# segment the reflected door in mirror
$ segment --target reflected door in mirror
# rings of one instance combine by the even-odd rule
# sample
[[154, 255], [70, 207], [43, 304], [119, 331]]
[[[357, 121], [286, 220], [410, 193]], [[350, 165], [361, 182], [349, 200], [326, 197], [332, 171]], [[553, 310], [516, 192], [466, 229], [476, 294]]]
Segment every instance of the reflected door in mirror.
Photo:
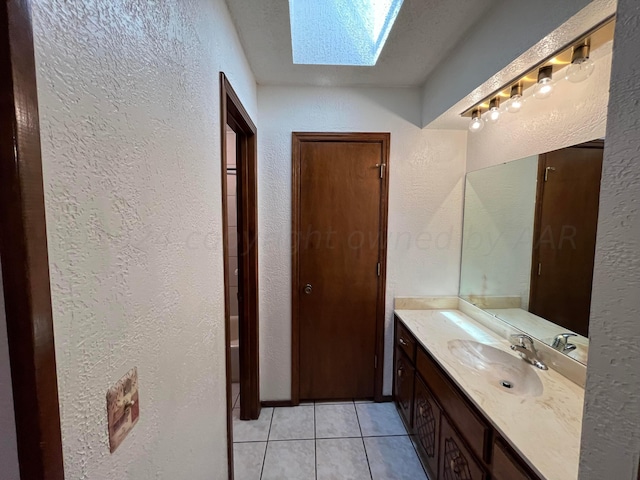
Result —
[[529, 311], [586, 337], [588, 331], [600, 188], [603, 153], [603, 141], [586, 144], [560, 150], [541, 155], [539, 162], [538, 195], [536, 212]]

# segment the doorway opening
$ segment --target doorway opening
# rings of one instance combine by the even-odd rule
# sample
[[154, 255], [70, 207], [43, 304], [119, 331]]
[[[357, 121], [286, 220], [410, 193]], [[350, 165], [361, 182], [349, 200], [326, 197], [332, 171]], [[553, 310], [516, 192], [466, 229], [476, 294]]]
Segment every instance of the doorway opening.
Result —
[[261, 410], [259, 388], [258, 271], [257, 174], [257, 129], [225, 75], [220, 72], [221, 94], [221, 120], [223, 240], [225, 291], [225, 323], [228, 430], [228, 445], [229, 471], [233, 473], [233, 419], [254, 420], [258, 418]]
[[294, 236], [292, 258], [292, 404], [297, 405], [300, 401], [321, 400], [371, 399], [383, 401], [384, 318], [385, 312], [388, 194], [390, 133], [293, 133], [292, 230]]

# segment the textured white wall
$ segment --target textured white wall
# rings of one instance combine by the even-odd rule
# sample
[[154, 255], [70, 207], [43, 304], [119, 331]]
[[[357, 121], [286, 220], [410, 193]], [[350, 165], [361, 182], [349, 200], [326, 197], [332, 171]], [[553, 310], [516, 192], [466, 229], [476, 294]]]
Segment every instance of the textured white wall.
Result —
[[640, 86], [640, 67], [637, 61], [640, 42], [640, 4], [635, 0], [620, 0], [618, 4], [618, 24], [616, 32], [609, 109], [609, 120], [605, 150], [590, 327], [591, 346], [588, 364], [580, 472], [580, 480], [612, 479], [629, 480], [636, 478], [640, 454], [640, 276], [640, 212], [638, 194], [640, 190], [640, 122], [639, 118]]
[[603, 137], [605, 136], [611, 67], [611, 42], [594, 53], [595, 69], [591, 77], [581, 83], [573, 84], [563, 79], [564, 70], [555, 75], [556, 81], [553, 94], [550, 98], [539, 100], [532, 97], [529, 90], [525, 93], [526, 101], [520, 112], [514, 115], [505, 111], [497, 124], [486, 124], [482, 131], [468, 135], [467, 172], [506, 162], [559, 149]]
[[[256, 121], [256, 86], [223, 0], [39, 0], [33, 6], [53, 309], [66, 479], [227, 479], [225, 368], [221, 202], [219, 71], [226, 71], [245, 106]], [[133, 366], [139, 367], [141, 418], [136, 428], [112, 456], [108, 450], [105, 394], [108, 388]]]
[[259, 86], [258, 103], [261, 118], [269, 119], [261, 124], [259, 139], [259, 183], [261, 362], [261, 392], [263, 400], [279, 400], [291, 398], [291, 263], [290, 259], [291, 201], [291, 131], [324, 131], [391, 132], [388, 269], [386, 306], [385, 393], [391, 393], [392, 323], [393, 298], [397, 295], [457, 295], [460, 259], [462, 201], [467, 132], [421, 130], [418, 126], [420, 114], [420, 92], [416, 89], [286, 88]]
[[2, 276], [0, 273], [0, 433], [0, 472], [2, 480], [20, 480], [19, 470], [16, 437], [13, 396], [10, 365], [9, 358], [3, 285], [2, 280]]
[[470, 173], [466, 178], [460, 296], [520, 296], [524, 310], [528, 308], [533, 242], [533, 228], [536, 198], [538, 157], [534, 156]]

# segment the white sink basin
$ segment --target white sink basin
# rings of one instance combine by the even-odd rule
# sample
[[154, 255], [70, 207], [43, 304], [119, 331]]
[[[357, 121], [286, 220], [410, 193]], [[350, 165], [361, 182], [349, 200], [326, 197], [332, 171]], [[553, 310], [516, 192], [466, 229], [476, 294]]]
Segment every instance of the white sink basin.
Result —
[[464, 365], [474, 370], [488, 382], [503, 391], [514, 395], [535, 397], [541, 395], [543, 391], [543, 384], [534, 368], [520, 358], [502, 350], [477, 342], [469, 340], [452, 340], [448, 342], [449, 351]]

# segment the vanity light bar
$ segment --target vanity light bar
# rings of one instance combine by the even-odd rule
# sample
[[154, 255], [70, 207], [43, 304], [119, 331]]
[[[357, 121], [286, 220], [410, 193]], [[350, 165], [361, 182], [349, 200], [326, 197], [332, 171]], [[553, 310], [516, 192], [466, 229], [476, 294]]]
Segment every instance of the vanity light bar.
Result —
[[491, 100], [498, 98], [504, 103], [511, 98], [514, 87], [522, 96], [523, 91], [537, 84], [540, 70], [551, 67], [553, 72], [573, 63], [576, 56], [589, 50], [593, 51], [608, 42], [613, 40], [615, 25], [615, 14], [610, 16], [583, 34], [544, 59], [525, 72], [504, 85], [461, 113], [462, 117], [471, 118], [474, 110], [489, 111]]

